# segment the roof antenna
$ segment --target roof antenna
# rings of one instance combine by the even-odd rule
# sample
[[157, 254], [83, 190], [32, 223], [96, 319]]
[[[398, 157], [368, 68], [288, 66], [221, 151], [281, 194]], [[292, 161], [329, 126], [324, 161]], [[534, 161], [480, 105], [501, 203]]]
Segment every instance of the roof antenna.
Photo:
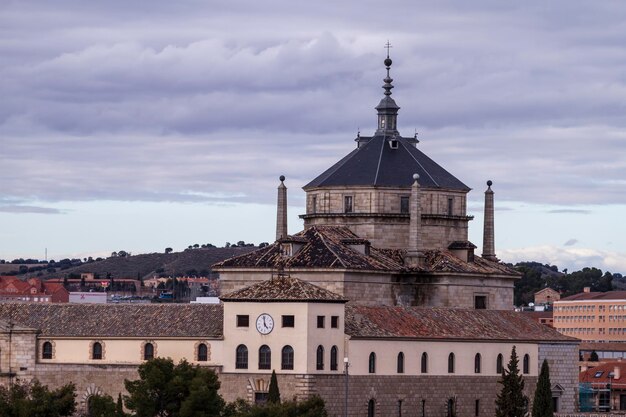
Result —
[[360, 127], [358, 127], [357, 130], [357, 138], [360, 138]]

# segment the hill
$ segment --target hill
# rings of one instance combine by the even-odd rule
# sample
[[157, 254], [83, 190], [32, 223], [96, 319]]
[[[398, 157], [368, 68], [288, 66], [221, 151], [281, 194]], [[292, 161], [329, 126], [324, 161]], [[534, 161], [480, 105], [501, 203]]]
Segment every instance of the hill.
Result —
[[181, 252], [144, 254], [129, 256], [114, 256], [101, 260], [83, 263], [67, 268], [56, 268], [51, 263], [47, 270], [25, 274], [24, 277], [37, 276], [43, 279], [57, 278], [84, 273], [93, 273], [103, 278], [110, 274], [115, 278], [148, 278], [155, 275], [159, 276], [208, 276], [211, 272], [211, 265], [228, 258], [249, 252], [258, 248], [253, 246], [246, 247], [208, 248], [189, 249]]

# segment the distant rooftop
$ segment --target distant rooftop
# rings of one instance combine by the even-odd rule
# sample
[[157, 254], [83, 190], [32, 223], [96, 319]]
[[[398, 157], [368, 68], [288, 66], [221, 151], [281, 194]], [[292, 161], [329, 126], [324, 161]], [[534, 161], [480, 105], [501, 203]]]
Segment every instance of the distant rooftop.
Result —
[[278, 276], [235, 291], [220, 297], [221, 300], [226, 302], [231, 301], [272, 302], [315, 302], [344, 303], [348, 301], [339, 295], [317, 286], [293, 277], [287, 276]]
[[[626, 291], [610, 291], [606, 292], [584, 292], [572, 295], [561, 299], [560, 301], [577, 301], [596, 300], [600, 301], [603, 300], [619, 300], [626, 301]], [[558, 303], [559, 301], [554, 301]]]

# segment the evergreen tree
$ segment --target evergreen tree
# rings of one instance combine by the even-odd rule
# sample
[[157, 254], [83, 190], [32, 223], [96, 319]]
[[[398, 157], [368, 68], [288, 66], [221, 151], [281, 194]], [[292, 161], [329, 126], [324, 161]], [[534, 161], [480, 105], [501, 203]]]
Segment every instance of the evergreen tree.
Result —
[[595, 362], [599, 361], [599, 358], [597, 352], [594, 350], [593, 349], [590, 355], [589, 360]]
[[544, 358], [542, 365], [535, 392], [532, 411], [533, 417], [553, 417], [552, 400], [551, 386], [549, 374], [549, 367], [547, 362]]
[[119, 393], [116, 405], [116, 417], [126, 417], [126, 415], [124, 412], [123, 407], [123, 403], [121, 393]]
[[524, 381], [522, 376], [519, 371], [518, 364], [518, 359], [515, 346], [513, 346], [509, 363], [506, 370], [503, 370], [502, 376], [499, 382], [502, 386], [501, 392], [497, 395], [496, 402], [496, 417], [524, 417], [526, 412], [528, 398], [523, 394], [524, 385]]
[[278, 385], [277, 378], [275, 371], [273, 369], [272, 373], [269, 387], [268, 398], [268, 402], [274, 404], [279, 404], [280, 402], [280, 394]]

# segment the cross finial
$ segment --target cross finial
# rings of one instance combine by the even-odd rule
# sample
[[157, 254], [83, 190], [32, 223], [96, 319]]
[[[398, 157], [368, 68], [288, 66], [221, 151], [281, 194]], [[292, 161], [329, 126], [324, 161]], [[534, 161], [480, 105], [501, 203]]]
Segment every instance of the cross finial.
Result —
[[387, 58], [389, 58], [389, 51], [391, 47], [392, 49], [392, 46], [388, 40], [385, 46], [385, 47], [387, 50]]

